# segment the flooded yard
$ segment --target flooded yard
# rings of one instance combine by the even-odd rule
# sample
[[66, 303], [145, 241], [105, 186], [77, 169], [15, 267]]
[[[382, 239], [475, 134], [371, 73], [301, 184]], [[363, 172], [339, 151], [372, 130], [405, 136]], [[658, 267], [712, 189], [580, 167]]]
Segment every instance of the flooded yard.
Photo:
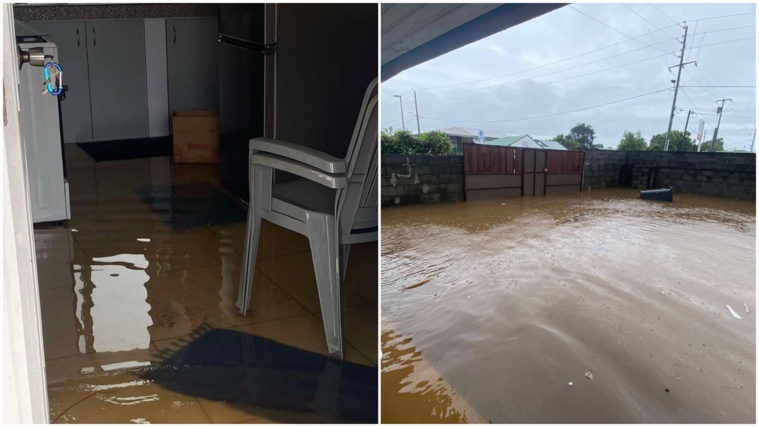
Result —
[[755, 423], [756, 249], [755, 203], [676, 193], [674, 203], [642, 201], [636, 189], [605, 189], [564, 195], [384, 209], [382, 215], [382, 422], [627, 423]]

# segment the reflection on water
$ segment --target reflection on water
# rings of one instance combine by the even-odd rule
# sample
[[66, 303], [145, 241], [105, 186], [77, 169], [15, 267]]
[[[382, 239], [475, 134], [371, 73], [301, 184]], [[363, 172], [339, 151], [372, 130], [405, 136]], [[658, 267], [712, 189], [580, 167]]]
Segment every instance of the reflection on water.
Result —
[[[77, 313], [84, 331], [91, 331], [92, 337], [83, 336], [85, 343], [91, 339], [92, 347], [83, 351], [114, 352], [149, 348], [150, 336], [147, 327], [153, 324], [149, 313], [151, 306], [146, 302], [147, 292], [145, 285], [150, 278], [145, 270], [149, 265], [144, 255], [130, 254], [122, 254], [109, 257], [93, 258], [91, 265], [84, 268], [90, 271], [77, 275], [83, 283], [77, 291], [78, 306]], [[89, 309], [84, 311], [81, 307], [86, 305]]]
[[[453, 389], [410, 343], [411, 340], [390, 330], [383, 333], [384, 352], [382, 360], [383, 371], [382, 392], [383, 401], [391, 402], [392, 408], [383, 403], [382, 419], [383, 423], [423, 423], [427, 422], [446, 423], [481, 423], [485, 422]], [[402, 393], [404, 398], [399, 400], [397, 396]], [[387, 330], [387, 321], [383, 321], [384, 326]]]
[[[428, 421], [441, 420], [441, 414], [460, 413], [455, 398], [462, 399], [487, 422], [755, 422], [755, 205], [750, 202], [677, 194], [674, 203], [639, 201], [637, 190], [609, 189], [568, 195], [385, 209], [382, 217], [383, 387], [392, 383], [396, 393], [383, 394], [383, 414], [404, 422], [403, 413], [394, 411], [426, 395], [436, 402], [417, 406]], [[726, 306], [741, 307], [741, 319], [733, 318]], [[421, 361], [432, 369], [419, 369]]]

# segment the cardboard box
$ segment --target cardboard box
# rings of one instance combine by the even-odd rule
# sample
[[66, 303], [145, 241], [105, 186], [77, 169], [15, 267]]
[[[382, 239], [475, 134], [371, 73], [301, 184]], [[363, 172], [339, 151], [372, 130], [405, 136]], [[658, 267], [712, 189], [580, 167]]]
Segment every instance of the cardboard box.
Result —
[[175, 163], [219, 163], [220, 148], [219, 123], [217, 111], [197, 110], [177, 110], [172, 117], [173, 133], [173, 156]]

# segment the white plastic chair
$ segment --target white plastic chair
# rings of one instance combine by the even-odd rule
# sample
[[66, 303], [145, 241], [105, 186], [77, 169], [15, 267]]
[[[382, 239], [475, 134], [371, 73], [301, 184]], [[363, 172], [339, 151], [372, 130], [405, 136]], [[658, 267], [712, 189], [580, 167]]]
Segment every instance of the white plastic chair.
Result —
[[[310, 148], [289, 142], [264, 138], [251, 139], [249, 146], [250, 152], [249, 164], [250, 198], [240, 286], [236, 305], [244, 317], [249, 306], [260, 233], [263, 219], [304, 235], [309, 239], [329, 354], [334, 357], [343, 358], [342, 328], [343, 283], [351, 244], [376, 241], [378, 237], [378, 167], [377, 163], [378, 135], [377, 109], [378, 103], [377, 78], [367, 88], [346, 157], [340, 159]], [[272, 186], [274, 169], [297, 175], [301, 178]]]

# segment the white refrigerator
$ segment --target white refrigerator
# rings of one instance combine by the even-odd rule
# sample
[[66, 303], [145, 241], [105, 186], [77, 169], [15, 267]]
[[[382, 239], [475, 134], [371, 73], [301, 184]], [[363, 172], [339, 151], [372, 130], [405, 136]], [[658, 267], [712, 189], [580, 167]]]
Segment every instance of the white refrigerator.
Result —
[[[69, 188], [64, 176], [63, 151], [61, 134], [58, 97], [42, 92], [44, 88], [44, 68], [24, 62], [19, 72], [20, 121], [24, 146], [33, 223], [70, 220]], [[21, 41], [17, 44], [23, 50], [41, 46], [46, 56], [50, 55], [56, 63], [59, 59], [56, 45], [41, 39], [37, 41]], [[65, 83], [65, 70], [63, 70], [63, 80]], [[46, 58], [45, 63], [51, 60]]]

